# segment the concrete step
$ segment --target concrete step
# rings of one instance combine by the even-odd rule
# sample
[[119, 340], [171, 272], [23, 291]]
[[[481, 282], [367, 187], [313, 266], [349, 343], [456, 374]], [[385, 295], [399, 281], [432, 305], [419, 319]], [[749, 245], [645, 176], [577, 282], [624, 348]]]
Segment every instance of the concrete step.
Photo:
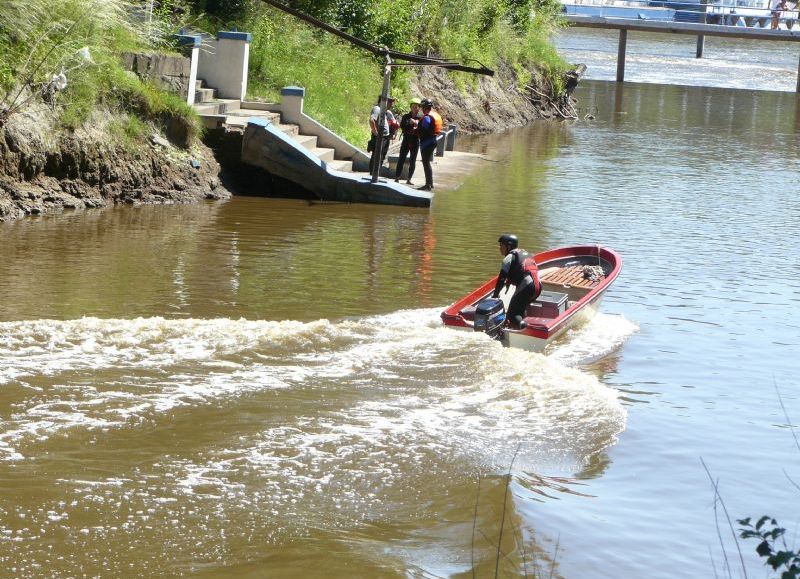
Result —
[[245, 127], [251, 118], [259, 118], [267, 120], [277, 124], [279, 123], [280, 117], [279, 113], [275, 113], [267, 111], [250, 109], [239, 109], [226, 115], [227, 117], [227, 124], [237, 126]]
[[299, 127], [293, 124], [289, 124], [275, 123], [276, 127], [283, 132], [289, 136], [293, 137], [299, 134]]
[[219, 129], [224, 127], [227, 119], [226, 115], [210, 114], [200, 114], [201, 121], [202, 121], [205, 128], [210, 129]]
[[317, 156], [318, 158], [327, 163], [334, 161], [335, 152], [334, 149], [317, 147], [312, 149], [311, 148], [311, 152]]
[[[280, 122], [280, 113], [267, 110], [276, 106], [270, 103], [246, 102], [242, 103], [233, 99], [216, 99], [209, 102], [202, 101], [195, 105], [195, 109], [201, 117], [205, 126], [211, 129], [218, 129], [225, 128], [235, 131], [244, 130], [251, 118], [259, 118], [267, 120], [301, 146], [312, 153], [334, 170], [346, 172], [352, 172], [352, 160], [335, 160], [335, 149], [318, 146], [318, 137], [314, 135], [299, 134], [299, 126], [292, 124], [285, 124]], [[199, 89], [198, 96], [203, 97], [209, 89]]]
[[317, 136], [297, 134], [294, 138], [294, 140], [305, 148], [309, 150], [314, 150], [317, 146]]
[[236, 99], [217, 99], [215, 100], [194, 105], [195, 110], [201, 115], [211, 115], [231, 113], [240, 109], [240, 101]]
[[216, 90], [211, 88], [201, 88], [195, 90], [195, 102], [200, 103], [205, 103], [214, 102], [216, 95]]
[[334, 160], [327, 163], [330, 168], [337, 171], [346, 172], [353, 172], [352, 167], [353, 165], [352, 160]]

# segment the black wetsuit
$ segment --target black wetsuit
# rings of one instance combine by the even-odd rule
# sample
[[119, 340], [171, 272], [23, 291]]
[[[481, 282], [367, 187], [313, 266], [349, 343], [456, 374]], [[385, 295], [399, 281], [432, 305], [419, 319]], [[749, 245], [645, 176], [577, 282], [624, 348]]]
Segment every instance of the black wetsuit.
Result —
[[512, 327], [517, 328], [524, 327], [522, 323], [525, 317], [527, 306], [537, 298], [541, 291], [541, 285], [539, 281], [536, 266], [526, 265], [525, 262], [529, 255], [525, 250], [518, 248], [510, 251], [504, 259], [492, 297], [497, 298], [503, 286], [512, 284], [516, 286], [516, 290], [510, 301], [506, 317]]
[[419, 138], [412, 123], [413, 116], [410, 112], [403, 115], [400, 122], [400, 128], [403, 134], [400, 148], [395, 177], [396, 179], [400, 179], [405, 161], [407, 156], [409, 161], [408, 178], [409, 182], [412, 178], [414, 173], [419, 146]]

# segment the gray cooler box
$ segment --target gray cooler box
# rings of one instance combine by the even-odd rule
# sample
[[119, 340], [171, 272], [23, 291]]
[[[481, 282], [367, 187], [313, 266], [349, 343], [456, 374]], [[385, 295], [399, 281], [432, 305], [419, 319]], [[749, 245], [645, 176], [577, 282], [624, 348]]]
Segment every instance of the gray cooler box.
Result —
[[564, 293], [543, 290], [537, 299], [529, 305], [526, 312], [528, 316], [532, 317], [551, 318], [555, 318], [565, 312], [567, 308], [568, 295]]

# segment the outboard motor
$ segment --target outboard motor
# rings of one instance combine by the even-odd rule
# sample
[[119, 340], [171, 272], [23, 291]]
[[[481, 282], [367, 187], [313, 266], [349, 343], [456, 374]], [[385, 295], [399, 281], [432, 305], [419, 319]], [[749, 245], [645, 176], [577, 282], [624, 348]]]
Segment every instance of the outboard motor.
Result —
[[502, 339], [504, 333], [503, 329], [506, 317], [504, 305], [502, 299], [492, 298], [487, 298], [477, 303], [474, 316], [474, 331], [479, 332], [483, 332], [495, 339]]

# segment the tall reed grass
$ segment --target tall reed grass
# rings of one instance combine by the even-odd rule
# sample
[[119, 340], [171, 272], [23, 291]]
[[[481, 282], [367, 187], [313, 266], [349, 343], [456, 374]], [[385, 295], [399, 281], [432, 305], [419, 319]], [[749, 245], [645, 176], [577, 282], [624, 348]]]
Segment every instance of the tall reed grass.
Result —
[[[190, 135], [198, 133], [199, 123], [191, 108], [180, 99], [143, 82], [122, 68], [120, 58], [122, 52], [152, 47], [153, 23], [141, 19], [141, 7], [124, 0], [63, 0], [56, 2], [45, 0], [3, 0], [0, 5], [0, 111], [7, 117], [23, 109], [26, 104], [40, 98], [49, 99], [60, 123], [65, 129], [75, 129], [87, 122], [98, 107], [139, 117], [132, 125], [140, 128], [141, 121], [162, 126], [174, 119], [185, 124]], [[64, 75], [66, 86], [61, 90], [52, 89], [54, 76]], [[129, 136], [143, 131], [126, 131]]]

